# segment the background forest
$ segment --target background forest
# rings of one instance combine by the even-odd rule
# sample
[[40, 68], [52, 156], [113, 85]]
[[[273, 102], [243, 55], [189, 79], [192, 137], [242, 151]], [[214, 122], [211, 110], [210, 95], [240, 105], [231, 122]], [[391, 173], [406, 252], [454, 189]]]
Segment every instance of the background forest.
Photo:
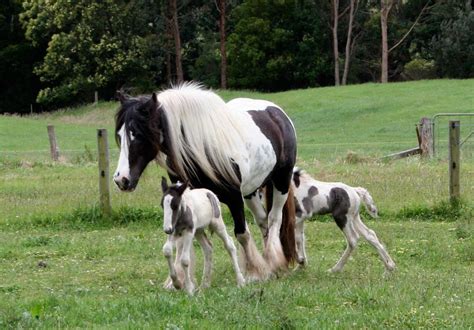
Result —
[[474, 78], [474, 19], [473, 2], [464, 0], [136, 0], [132, 1], [106, 0], [98, 2], [87, 0], [7, 0], [0, 3], [0, 112], [37, 112], [93, 101], [95, 90], [104, 101], [111, 99], [118, 88], [133, 94], [147, 92], [173, 82], [196, 79], [209, 87], [274, 91], [320, 86], [437, 78]]

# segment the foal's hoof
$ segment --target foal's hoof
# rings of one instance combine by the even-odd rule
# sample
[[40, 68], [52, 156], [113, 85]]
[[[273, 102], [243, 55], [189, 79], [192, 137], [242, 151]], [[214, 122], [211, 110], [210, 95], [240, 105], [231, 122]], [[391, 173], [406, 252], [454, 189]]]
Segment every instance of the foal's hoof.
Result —
[[333, 267], [329, 269], [328, 268], [327, 272], [332, 273], [339, 273], [343, 270], [341, 268]]
[[393, 262], [388, 264], [387, 265], [386, 267], [387, 271], [391, 272], [395, 270], [396, 268], [395, 262], [394, 264]]
[[169, 276], [163, 284], [163, 288], [166, 290], [170, 290], [170, 291], [174, 290], [178, 290], [182, 289], [182, 285], [180, 281], [179, 280], [173, 281]]

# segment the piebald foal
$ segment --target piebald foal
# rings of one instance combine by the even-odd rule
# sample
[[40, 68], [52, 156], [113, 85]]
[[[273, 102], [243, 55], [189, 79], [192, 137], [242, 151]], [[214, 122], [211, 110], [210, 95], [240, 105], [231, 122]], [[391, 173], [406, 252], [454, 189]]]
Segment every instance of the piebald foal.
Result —
[[347, 247], [339, 260], [330, 270], [332, 272], [337, 272], [341, 271], [350, 255], [355, 248], [358, 240], [361, 235], [372, 245], [376, 248], [387, 270], [391, 271], [395, 269], [395, 264], [384, 247], [377, 238], [376, 233], [365, 225], [361, 220], [359, 210], [362, 201], [371, 217], [377, 218], [377, 209], [370, 194], [366, 189], [359, 187], [351, 187], [342, 183], [330, 183], [318, 181], [313, 178], [302, 170], [295, 168], [293, 172], [292, 184], [294, 185], [295, 196], [296, 218], [295, 235], [298, 258], [298, 263], [303, 266], [307, 263], [305, 247], [304, 226], [304, 220], [309, 218], [313, 215], [331, 214], [335, 220], [337, 225], [344, 233], [347, 243]]
[[[161, 185], [163, 193], [162, 206], [164, 210], [164, 220], [163, 229], [169, 236], [162, 250], [168, 263], [172, 285], [179, 290], [183, 287], [183, 277], [179, 275], [184, 272], [184, 287], [188, 293], [192, 295], [195, 289], [190, 263], [193, 262], [191, 253], [193, 238], [196, 237], [204, 253], [204, 267], [201, 288], [209, 287], [211, 281], [212, 265], [212, 245], [204, 232], [207, 227], [221, 238], [232, 260], [232, 264], [236, 274], [237, 284], [240, 286], [244, 285], [245, 281], [238, 264], [236, 248], [225, 227], [222, 217], [219, 202], [215, 194], [206, 189], [188, 189], [187, 183], [168, 186], [166, 179], [163, 176]], [[173, 247], [176, 243], [177, 253], [174, 265], [172, 261]], [[181, 272], [179, 266], [184, 270]]]

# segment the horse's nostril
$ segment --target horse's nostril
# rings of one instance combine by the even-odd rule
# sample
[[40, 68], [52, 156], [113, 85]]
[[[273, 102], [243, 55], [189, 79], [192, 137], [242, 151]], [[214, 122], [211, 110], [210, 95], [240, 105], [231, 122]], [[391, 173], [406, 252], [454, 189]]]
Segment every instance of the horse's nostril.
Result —
[[120, 174], [120, 172], [117, 172], [114, 176], [114, 177], [118, 177]]
[[127, 189], [129, 185], [130, 182], [129, 179], [128, 179], [125, 177], [123, 177], [122, 180], [122, 184], [123, 188]]

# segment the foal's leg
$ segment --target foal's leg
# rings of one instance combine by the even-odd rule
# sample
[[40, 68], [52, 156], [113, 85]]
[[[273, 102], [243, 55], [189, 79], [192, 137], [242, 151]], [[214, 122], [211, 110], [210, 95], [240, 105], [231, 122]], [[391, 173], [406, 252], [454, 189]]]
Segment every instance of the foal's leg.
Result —
[[211, 282], [212, 268], [212, 256], [213, 250], [212, 245], [203, 229], [196, 232], [195, 236], [200, 244], [204, 254], [204, 261], [203, 274], [201, 283], [200, 288], [208, 288]]
[[177, 289], [181, 289], [182, 285], [178, 278], [175, 267], [174, 266], [172, 258], [173, 257], [173, 253], [174, 239], [172, 235], [168, 235], [167, 241], [166, 242], [163, 247], [163, 253], [167, 261], [169, 270], [169, 274], [171, 281], [167, 280], [164, 285], [165, 288], [171, 288], [171, 284]]
[[304, 222], [303, 218], [296, 220], [295, 229], [295, 235], [296, 245], [298, 257], [297, 261], [300, 266], [304, 266], [307, 264], [307, 260], [305, 248]]
[[247, 281], [264, 280], [268, 279], [271, 274], [269, 270], [266, 262], [259, 252], [247, 226], [245, 220], [242, 196], [240, 196], [240, 192], [237, 193], [226, 201], [227, 204], [234, 220], [234, 232], [238, 241], [241, 243], [244, 260], [242, 268], [246, 270]]
[[265, 252], [264, 254], [271, 271], [275, 272], [279, 270], [287, 269], [288, 263], [283, 252], [283, 248], [280, 239], [280, 231], [282, 223], [282, 214], [283, 208], [288, 197], [288, 193], [282, 193], [277, 189], [273, 187], [273, 195], [272, 208], [268, 215], [268, 221], [269, 225], [268, 236], [265, 246]]
[[194, 234], [191, 230], [184, 230], [181, 237], [183, 245], [183, 249], [181, 257], [180, 262], [183, 268], [185, 277], [185, 288], [189, 295], [193, 295], [195, 287], [190, 269], [191, 257], [191, 251]]
[[[357, 232], [354, 227], [353, 221], [354, 217], [351, 215], [347, 215], [346, 218], [347, 220], [343, 228], [341, 228], [345, 236], [347, 242], [347, 246], [343, 254], [337, 263], [329, 270], [332, 272], [340, 272], [344, 266], [353, 250], [356, 248], [357, 242], [359, 238], [359, 234]], [[337, 223], [344, 223], [344, 219], [338, 218], [340, 217], [335, 217]]]
[[257, 192], [249, 197], [245, 197], [245, 204], [250, 210], [254, 217], [255, 221], [259, 227], [263, 237], [266, 242], [268, 231], [268, 225], [267, 214], [263, 206], [262, 201], [259, 197]]
[[391, 271], [395, 269], [395, 264], [394, 262], [384, 247], [380, 242], [375, 232], [371, 229], [366, 226], [361, 220], [359, 213], [354, 220], [355, 228], [370, 244], [376, 248], [387, 270]]
[[243, 276], [238, 263], [237, 252], [236, 248], [232, 239], [228, 234], [224, 223], [222, 218], [213, 220], [212, 227], [213, 231], [220, 237], [223, 242], [225, 247], [231, 258], [234, 271], [236, 275], [237, 285], [240, 287], [245, 284], [245, 280]]

